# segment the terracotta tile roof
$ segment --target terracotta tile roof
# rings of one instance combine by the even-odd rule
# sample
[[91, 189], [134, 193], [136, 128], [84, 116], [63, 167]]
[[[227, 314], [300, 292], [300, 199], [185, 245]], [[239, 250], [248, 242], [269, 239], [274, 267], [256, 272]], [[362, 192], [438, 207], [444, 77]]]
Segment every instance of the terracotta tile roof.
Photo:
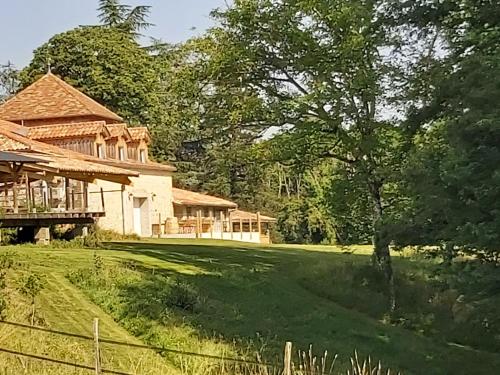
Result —
[[0, 134], [0, 150], [8, 150], [10, 151], [25, 150], [29, 148], [24, 144], [16, 141], [2, 134]]
[[236, 208], [237, 204], [233, 202], [217, 197], [181, 189], [173, 188], [173, 203], [179, 205], [200, 206], [219, 207]]
[[[10, 151], [25, 150], [30, 148], [25, 144], [15, 140], [5, 135], [0, 133], [0, 151]], [[12, 123], [6, 121], [0, 120], [0, 129], [4, 129], [8, 131], [13, 132], [17, 130], [22, 127]]]
[[2, 127], [2, 128], [23, 136], [27, 136], [29, 128], [11, 122], [5, 121], [4, 121], [0, 119], [0, 127]]
[[128, 129], [126, 124], [108, 124], [106, 126], [110, 134], [109, 137], [112, 138], [116, 138], [120, 136], [123, 136], [127, 141], [132, 139], [131, 135]]
[[136, 141], [145, 140], [147, 144], [151, 142], [151, 136], [147, 127], [129, 127], [128, 130], [131, 135], [133, 141]]
[[[258, 214], [240, 210], [236, 210], [231, 212], [231, 216], [232, 220], [238, 220], [249, 221], [250, 219], [255, 222], [257, 221], [257, 215]], [[277, 219], [268, 216], [262, 215], [260, 215], [260, 220], [263, 222], [275, 222], [276, 220]]]
[[102, 160], [92, 156], [86, 155], [76, 152], [34, 140], [28, 138], [10, 131], [4, 121], [0, 120], [0, 151], [26, 151], [25, 155], [30, 155], [45, 160], [48, 165], [63, 171], [80, 172], [98, 174], [102, 174], [130, 176], [138, 176], [139, 173], [122, 168], [101, 164]]
[[50, 73], [48, 73], [10, 99], [0, 106], [0, 118], [12, 121], [54, 118], [64, 118], [80, 116], [96, 116], [121, 122], [122, 118], [54, 75]]
[[100, 159], [100, 162], [104, 164], [111, 165], [130, 170], [139, 171], [147, 171], [170, 172], [175, 172], [177, 169], [173, 166], [167, 164], [163, 164], [149, 161], [147, 163], [143, 163], [138, 161], [129, 160], [121, 161], [113, 159]]
[[102, 133], [105, 138], [110, 136], [110, 133], [106, 125], [105, 121], [94, 121], [92, 122], [70, 123], [39, 126], [27, 128], [27, 136], [32, 139], [39, 140], [59, 139], [66, 138], [75, 138], [89, 136], [95, 136]]

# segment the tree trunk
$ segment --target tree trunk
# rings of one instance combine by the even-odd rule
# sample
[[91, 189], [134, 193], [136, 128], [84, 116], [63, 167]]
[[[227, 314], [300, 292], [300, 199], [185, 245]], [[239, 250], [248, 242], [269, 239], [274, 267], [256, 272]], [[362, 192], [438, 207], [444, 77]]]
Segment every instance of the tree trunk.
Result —
[[373, 233], [372, 237], [373, 251], [373, 262], [383, 274], [388, 285], [389, 301], [389, 306], [390, 314], [394, 312], [396, 305], [396, 299], [393, 270], [389, 247], [390, 239], [386, 231], [385, 231], [383, 222], [384, 214], [381, 197], [381, 183], [369, 183], [374, 212], [373, 221]]
[[454, 245], [450, 242], [446, 242], [443, 247], [442, 249], [443, 259], [443, 264], [446, 266], [451, 266], [454, 256]]

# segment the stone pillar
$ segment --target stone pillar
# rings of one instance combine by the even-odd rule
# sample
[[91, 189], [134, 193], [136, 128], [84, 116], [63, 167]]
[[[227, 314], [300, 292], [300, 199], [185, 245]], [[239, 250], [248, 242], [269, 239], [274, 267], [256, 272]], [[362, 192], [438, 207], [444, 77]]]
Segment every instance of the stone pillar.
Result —
[[50, 228], [48, 227], [36, 227], [34, 233], [34, 239], [36, 244], [38, 244], [45, 245], [50, 243]]

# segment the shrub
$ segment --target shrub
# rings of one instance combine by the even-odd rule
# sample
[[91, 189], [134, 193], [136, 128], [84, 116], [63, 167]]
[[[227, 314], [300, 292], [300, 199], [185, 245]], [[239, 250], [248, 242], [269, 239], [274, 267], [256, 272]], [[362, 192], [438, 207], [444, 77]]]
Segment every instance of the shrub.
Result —
[[196, 308], [199, 302], [199, 296], [198, 292], [195, 287], [188, 283], [181, 281], [177, 279], [171, 286], [168, 292], [166, 297], [166, 301], [167, 305], [178, 308], [188, 311], [193, 312]]
[[93, 270], [95, 275], [100, 275], [104, 267], [104, 265], [102, 257], [100, 256], [95, 252], [94, 251], [93, 258]]
[[107, 230], [96, 227], [95, 230], [99, 235], [100, 240], [103, 241], [113, 241], [134, 240], [138, 240], [142, 239], [137, 235], [135, 234], [121, 234], [115, 231], [111, 230]]
[[8, 251], [1, 254], [0, 255], [0, 269], [5, 270], [12, 268], [14, 268], [17, 264], [16, 259], [18, 255], [16, 254], [18, 253]]
[[0, 244], [3, 245], [9, 245], [16, 244], [18, 241], [18, 232], [16, 228], [2, 228], [1, 230], [0, 228], [1, 235], [1, 239]]
[[83, 244], [85, 247], [92, 248], [101, 248], [102, 246], [102, 235], [100, 231], [97, 226], [91, 226], [89, 229], [87, 236], [84, 237]]
[[68, 240], [52, 240], [50, 244], [51, 249], [52, 248], [61, 249], [81, 248], [85, 247], [83, 238], [74, 238], [76, 239]]
[[44, 282], [41, 276], [37, 274], [33, 273], [29, 273], [29, 274], [22, 277], [20, 281], [20, 285], [18, 289], [21, 294], [29, 298], [31, 302], [32, 309], [31, 316], [31, 325], [34, 325], [35, 319], [36, 309], [35, 300], [38, 295], [44, 288]]

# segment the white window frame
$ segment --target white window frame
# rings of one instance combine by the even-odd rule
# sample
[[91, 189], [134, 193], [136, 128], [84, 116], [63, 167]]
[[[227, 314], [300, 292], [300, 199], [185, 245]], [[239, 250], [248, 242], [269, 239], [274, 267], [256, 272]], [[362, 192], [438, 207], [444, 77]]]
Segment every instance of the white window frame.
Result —
[[121, 146], [118, 146], [118, 157], [120, 161], [125, 161], [125, 147]]
[[99, 143], [95, 146], [97, 146], [97, 154], [98, 158], [104, 159], [106, 158], [105, 145], [101, 143]]

